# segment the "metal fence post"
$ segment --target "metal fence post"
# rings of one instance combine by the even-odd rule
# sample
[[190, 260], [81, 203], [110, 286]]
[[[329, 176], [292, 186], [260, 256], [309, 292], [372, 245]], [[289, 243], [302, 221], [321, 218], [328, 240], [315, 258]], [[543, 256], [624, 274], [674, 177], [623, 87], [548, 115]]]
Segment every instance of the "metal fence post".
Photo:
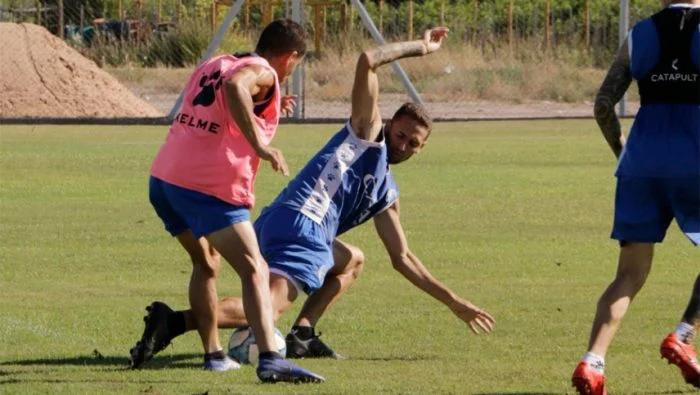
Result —
[[[629, 30], [629, 0], [620, 0], [619, 33], [619, 47], [623, 44], [625, 40]], [[624, 94], [619, 104], [619, 116], [623, 117], [627, 115], [626, 113], [627, 95], [628, 94]]]
[[63, 0], [58, 0], [58, 34], [61, 39], [65, 39], [64, 32], [64, 7]]
[[[297, 104], [294, 109], [293, 114], [293, 119], [302, 119], [302, 109], [304, 105], [303, 89], [302, 89], [304, 82], [304, 74], [301, 69], [306, 65], [302, 64], [295, 68], [293, 75], [292, 88], [293, 95], [295, 95]], [[302, 0], [292, 0], [292, 20], [303, 26], [302, 5]]]

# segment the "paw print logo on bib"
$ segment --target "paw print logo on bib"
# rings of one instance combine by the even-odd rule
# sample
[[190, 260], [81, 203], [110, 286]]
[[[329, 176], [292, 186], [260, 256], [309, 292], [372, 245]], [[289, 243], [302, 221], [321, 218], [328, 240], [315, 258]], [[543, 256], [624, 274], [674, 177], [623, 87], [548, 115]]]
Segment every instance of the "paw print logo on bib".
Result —
[[220, 70], [218, 70], [210, 75], [203, 75], [199, 81], [199, 85], [202, 89], [195, 97], [192, 103], [193, 106], [200, 105], [207, 107], [211, 105], [215, 100], [215, 94], [216, 90], [220, 88], [222, 84], [221, 74]]

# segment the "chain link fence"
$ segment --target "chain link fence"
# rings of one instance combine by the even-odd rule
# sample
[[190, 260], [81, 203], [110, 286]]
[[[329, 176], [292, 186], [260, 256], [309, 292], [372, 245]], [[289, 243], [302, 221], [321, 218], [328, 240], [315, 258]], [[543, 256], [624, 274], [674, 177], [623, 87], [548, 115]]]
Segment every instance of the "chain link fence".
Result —
[[[426, 59], [407, 59], [400, 62], [431, 111], [437, 118], [472, 118], [502, 116], [590, 115], [590, 103], [618, 44], [619, 0], [464, 0], [384, 1], [363, 1], [374, 23], [388, 42], [420, 38], [424, 30], [440, 25], [450, 26], [451, 34], [443, 49]], [[0, 0], [0, 21], [38, 24], [62, 39], [83, 56], [93, 61], [162, 114], [167, 114], [233, 1], [184, 0]], [[343, 118], [349, 115], [349, 98], [356, 57], [361, 50], [375, 45], [350, 1], [336, 0], [304, 0], [302, 20], [309, 33], [310, 52], [304, 63], [303, 114], [304, 119]], [[218, 53], [251, 50], [261, 28], [272, 19], [291, 16], [291, 0], [263, 1], [247, 0], [219, 49]], [[388, 66], [379, 71], [382, 94], [382, 114], [387, 117], [404, 101], [409, 100], [403, 85]], [[659, 0], [632, 0], [630, 6], [630, 24], [659, 10]]]

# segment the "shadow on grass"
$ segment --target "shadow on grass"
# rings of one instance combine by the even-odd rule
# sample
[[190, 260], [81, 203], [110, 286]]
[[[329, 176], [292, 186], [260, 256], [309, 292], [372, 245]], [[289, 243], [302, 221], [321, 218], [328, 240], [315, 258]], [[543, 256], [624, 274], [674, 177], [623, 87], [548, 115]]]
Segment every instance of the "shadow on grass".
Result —
[[[498, 392], [486, 392], [473, 394], [476, 395], [557, 395], [561, 393], [549, 392], [511, 392], [502, 391]], [[671, 394], [682, 394], [688, 392], [676, 390], [671, 391], [667, 391], [661, 392], [656, 391], [652, 392], [632, 392], [631, 395], [648, 395], [654, 394], [658, 395]]]
[[495, 392], [477, 393], [473, 395], [558, 395], [561, 393], [547, 392], [507, 392], [503, 391], [501, 392]]
[[[0, 363], [0, 366], [87, 366], [111, 367], [115, 370], [129, 370], [129, 359], [124, 356], [105, 356], [99, 353], [93, 353], [93, 355], [85, 356], [31, 359], [23, 360], [8, 361]], [[200, 360], [202, 354], [190, 354], [179, 354], [155, 357], [142, 367], [143, 370], [153, 370], [171, 368], [201, 368], [201, 362], [184, 362], [193, 359]]]
[[[124, 383], [123, 379], [106, 380], [92, 379], [77, 379], [73, 380], [65, 379], [29, 379], [12, 378], [5, 380], [0, 380], [0, 385], [31, 383], [59, 384], [84, 383]], [[137, 384], [163, 384], [183, 383], [187, 382], [183, 380], [181, 381], [169, 379], [165, 380], [139, 380]]]
[[367, 361], [390, 362], [414, 362], [435, 361], [438, 359], [433, 356], [373, 356], [375, 357], [369, 356], [371, 357], [348, 357], [347, 359], [351, 361]]

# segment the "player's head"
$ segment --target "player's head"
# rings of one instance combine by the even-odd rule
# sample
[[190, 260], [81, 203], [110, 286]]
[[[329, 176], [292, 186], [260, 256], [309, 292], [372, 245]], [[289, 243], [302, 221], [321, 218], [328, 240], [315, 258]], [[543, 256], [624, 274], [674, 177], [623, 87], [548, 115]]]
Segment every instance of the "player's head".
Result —
[[306, 52], [306, 34], [303, 28], [297, 23], [289, 19], [280, 19], [272, 22], [265, 27], [261, 34], [256, 47], [256, 53], [267, 59], [270, 64], [276, 71], [281, 82], [285, 80], [293, 71], [296, 66], [302, 59]]
[[408, 159], [413, 155], [418, 153], [424, 146], [432, 130], [432, 120], [423, 106], [410, 102], [402, 105], [396, 112], [386, 126], [385, 133], [389, 163], [396, 164], [404, 161]]

